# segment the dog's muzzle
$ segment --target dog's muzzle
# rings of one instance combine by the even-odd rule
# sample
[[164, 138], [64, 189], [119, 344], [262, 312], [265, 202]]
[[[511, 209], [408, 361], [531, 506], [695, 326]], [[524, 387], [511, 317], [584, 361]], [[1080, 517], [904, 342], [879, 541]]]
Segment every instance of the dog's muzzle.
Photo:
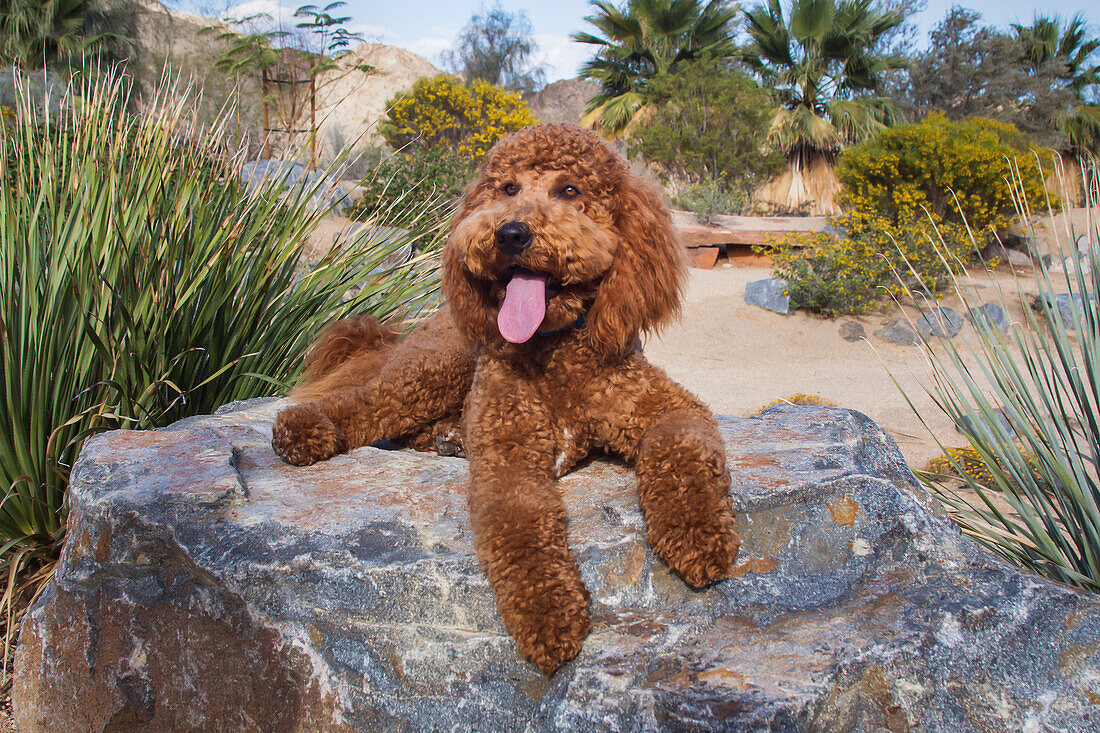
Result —
[[495, 241], [496, 247], [502, 252], [510, 257], [515, 257], [522, 253], [529, 245], [532, 239], [532, 233], [526, 224], [516, 219], [503, 224], [496, 230]]

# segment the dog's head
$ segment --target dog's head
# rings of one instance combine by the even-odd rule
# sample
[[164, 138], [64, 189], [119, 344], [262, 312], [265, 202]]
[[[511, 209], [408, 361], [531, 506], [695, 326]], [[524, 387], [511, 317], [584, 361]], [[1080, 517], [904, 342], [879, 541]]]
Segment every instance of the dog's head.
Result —
[[571, 125], [545, 123], [506, 136], [491, 150], [462, 199], [444, 255], [444, 290], [459, 326], [471, 340], [496, 353], [519, 348], [573, 328], [596, 352], [609, 356], [625, 353], [635, 345], [639, 332], [659, 327], [678, 311], [685, 274], [682, 252], [672, 228], [669, 212], [649, 186], [628, 171], [623, 161], [593, 132]]

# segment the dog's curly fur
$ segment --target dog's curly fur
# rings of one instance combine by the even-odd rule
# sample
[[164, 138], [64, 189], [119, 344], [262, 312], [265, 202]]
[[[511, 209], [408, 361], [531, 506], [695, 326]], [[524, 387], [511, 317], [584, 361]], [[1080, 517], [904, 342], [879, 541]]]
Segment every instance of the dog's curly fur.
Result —
[[[491, 581], [504, 622], [524, 656], [549, 674], [578, 653], [589, 629], [588, 594], [566, 542], [566, 512], [555, 482], [593, 449], [616, 453], [635, 466], [648, 540], [658, 555], [693, 588], [723, 578], [738, 550], [723, 443], [709, 409], [642, 357], [639, 334], [662, 325], [678, 312], [685, 275], [683, 257], [665, 205], [595, 134], [574, 126], [549, 123], [506, 136], [490, 152], [460, 204], [444, 254], [443, 288], [449, 306], [396, 344], [394, 334], [366, 321], [336, 324], [312, 351], [307, 381], [291, 395], [303, 401], [280, 412], [273, 431], [274, 450], [290, 463], [303, 466], [381, 439], [402, 439], [419, 448], [461, 439], [470, 461], [469, 505], [477, 553]], [[546, 311], [538, 333], [521, 344], [507, 341], [496, 324], [510, 277], [518, 267], [548, 278]], [[499, 244], [501, 227], [519, 221], [529, 230], [529, 242], [518, 254]]]

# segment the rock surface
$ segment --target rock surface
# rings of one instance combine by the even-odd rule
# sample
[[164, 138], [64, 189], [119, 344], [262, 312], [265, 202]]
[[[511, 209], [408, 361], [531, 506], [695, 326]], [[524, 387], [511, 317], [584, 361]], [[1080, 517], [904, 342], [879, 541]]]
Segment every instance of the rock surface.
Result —
[[874, 335], [888, 342], [906, 345], [916, 345], [920, 343], [920, 338], [914, 329], [910, 326], [908, 321], [903, 317], [896, 317], [885, 324], [879, 329], [874, 332]]
[[1089, 275], [1092, 271], [1092, 258], [1088, 253], [1063, 258], [1059, 257], [1047, 268], [1049, 273], [1062, 276], [1068, 276], [1073, 279], [1079, 273], [1082, 275]]
[[541, 90], [524, 98], [533, 117], [540, 122], [563, 122], [579, 124], [584, 114], [588, 101], [600, 92], [601, 87], [598, 83], [585, 79], [576, 78], [555, 81], [547, 85]]
[[997, 304], [993, 303], [987, 303], [975, 308], [969, 309], [966, 316], [967, 320], [977, 327], [980, 322], [994, 327], [1002, 334], [1007, 333], [1009, 325], [1009, 320], [1004, 308]]
[[344, 70], [362, 63], [375, 69], [375, 73], [365, 74], [356, 72], [348, 73], [341, 69], [324, 72], [318, 80], [317, 104], [318, 136], [322, 161], [329, 161], [340, 151], [350, 148], [358, 150], [383, 144], [384, 140], [379, 132], [379, 124], [388, 110], [391, 102], [398, 93], [410, 90], [418, 79], [440, 75], [440, 71], [424, 58], [405, 49], [380, 43], [364, 43], [351, 49], [341, 60]]
[[1033, 260], [1027, 253], [1016, 249], [1006, 249], [1008, 264], [1015, 268], [1029, 268], [1033, 266]]
[[1084, 320], [1084, 297], [1078, 293], [1061, 293], [1055, 294], [1040, 295], [1033, 299], [1031, 307], [1041, 315], [1045, 315], [1048, 306], [1052, 311], [1057, 311], [1064, 328], [1068, 330], [1075, 330], [1075, 319]]
[[852, 342], [856, 342], [866, 338], [866, 334], [863, 325], [855, 321], [844, 321], [839, 328], [839, 334], [845, 341]]
[[976, 415], [974, 419], [965, 415], [961, 416], [956, 426], [956, 431], [964, 435], [973, 435], [982, 437], [987, 443], [1002, 438], [998, 436], [1013, 436], [1020, 439], [1015, 433], [1012, 423], [1003, 408], [996, 408], [992, 414], [992, 420], [983, 415]]
[[351, 205], [350, 196], [336, 180], [326, 176], [323, 171], [309, 170], [306, 165], [297, 162], [272, 160], [259, 160], [244, 163], [239, 176], [251, 192], [265, 187], [278, 191], [285, 190], [288, 196], [293, 197], [308, 194], [310, 206], [327, 210], [341, 209]]
[[1100, 715], [1100, 600], [1012, 569], [966, 542], [913, 479], [892, 441], [864, 415], [839, 409], [778, 407], [752, 419], [722, 420], [743, 546], [730, 578], [703, 592], [692, 592], [648, 551], [630, 473], [611, 462], [593, 461], [560, 481], [571, 518], [570, 541], [591, 596], [593, 629], [580, 655], [549, 680], [519, 658], [496, 613], [490, 589], [474, 558], [464, 496], [464, 460], [366, 447], [306, 469], [282, 465], [269, 448], [271, 420], [279, 402], [184, 421], [157, 432], [113, 432], [90, 439], [73, 471], [69, 538], [54, 580], [23, 622], [13, 694], [20, 731], [69, 730], [585, 730], [930, 730], [1097, 730]]
[[333, 248], [339, 247], [360, 246], [375, 252], [384, 251], [388, 253], [368, 274], [379, 274], [388, 272], [409, 262], [414, 255], [413, 241], [416, 237], [409, 230], [386, 226], [379, 226], [361, 222], [351, 222], [332, 235], [331, 244], [325, 254]]
[[[230, 116], [229, 133], [245, 138], [257, 154], [265, 136], [260, 75], [218, 70], [215, 65], [228, 46], [217, 37], [226, 32], [241, 32], [241, 28], [221, 21], [168, 8], [158, 0], [138, 0], [128, 5], [136, 37], [132, 37], [127, 65], [141, 91], [139, 105], [189, 87], [188, 80], [201, 81], [202, 93], [193, 92], [187, 108], [197, 107], [202, 122], [208, 125], [230, 99], [236, 104]], [[418, 79], [441, 73], [428, 60], [404, 49], [379, 43], [362, 43], [340, 58], [340, 67], [322, 72], [317, 81], [317, 151], [322, 168], [333, 162], [339, 152], [351, 147], [357, 154], [385, 143], [377, 128], [395, 94], [410, 89]], [[269, 140], [273, 156], [307, 159], [307, 132], [290, 135], [274, 131]], [[303, 113], [293, 126], [298, 130], [309, 129], [308, 99], [302, 99]], [[165, 64], [182, 80], [178, 85], [161, 83]], [[279, 115], [272, 110], [269, 121], [271, 128], [283, 128]], [[346, 70], [365, 63], [376, 71], [370, 74]], [[277, 89], [270, 89], [268, 98], [285, 98]], [[214, 33], [200, 33], [205, 28], [212, 28]]]
[[957, 311], [948, 307], [937, 307], [919, 318], [916, 323], [917, 330], [924, 338], [937, 337], [952, 338], [959, 333], [963, 323], [963, 318]]
[[787, 280], [777, 278], [767, 278], [747, 283], [744, 297], [746, 303], [784, 315], [788, 315], [792, 312], [788, 294], [789, 288]]

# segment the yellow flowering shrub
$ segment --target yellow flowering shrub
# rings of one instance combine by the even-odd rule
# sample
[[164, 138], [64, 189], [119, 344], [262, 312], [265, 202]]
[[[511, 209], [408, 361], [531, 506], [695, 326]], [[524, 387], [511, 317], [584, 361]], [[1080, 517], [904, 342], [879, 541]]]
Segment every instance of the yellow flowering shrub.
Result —
[[1008, 124], [978, 117], [952, 123], [942, 113], [934, 113], [919, 123], [899, 126], [882, 131], [877, 136], [842, 153], [835, 171], [843, 187], [841, 203], [846, 209], [881, 217], [897, 226], [915, 218], [960, 224], [965, 221], [980, 239], [987, 239], [992, 233], [1005, 231], [1016, 212], [1009, 180], [1018, 182], [1028, 202], [1045, 202], [1044, 169], [1051, 167], [1051, 151], [1031, 145], [1023, 134]]
[[479, 159], [504, 135], [536, 122], [522, 98], [516, 93], [480, 80], [467, 84], [452, 74], [418, 80], [409, 92], [400, 93], [388, 103], [389, 111], [386, 119], [380, 126], [380, 133], [393, 148], [400, 149], [410, 145], [432, 148], [445, 146], [470, 159]]
[[886, 295], [902, 296], [907, 284], [913, 289], [938, 294], [950, 285], [950, 274], [944, 260], [966, 262], [975, 250], [964, 226], [948, 222], [937, 225], [914, 217], [895, 225], [883, 216], [855, 211], [830, 219], [831, 228], [844, 234], [802, 233], [774, 239], [765, 250], [771, 257], [776, 275], [787, 280], [789, 296], [794, 307], [828, 316], [866, 313], [880, 306]]
[[[950, 447], [944, 448], [945, 454], [929, 459], [923, 472], [942, 477], [949, 476], [968, 477], [978, 484], [987, 487], [996, 487], [998, 483], [989, 465], [979, 452], [972, 445], [959, 448]], [[1020, 446], [1024, 460], [1037, 480], [1045, 484], [1036, 456]], [[1012, 475], [1002, 467], [1000, 473]]]
[[793, 307], [827, 316], [865, 313], [876, 305], [881, 295], [879, 285], [887, 275], [886, 263], [862, 242], [822, 232], [794, 234], [770, 239], [767, 247], [760, 249], [771, 257], [775, 275], [788, 281], [788, 296]]
[[822, 406], [837, 407], [836, 403], [814, 394], [798, 392], [785, 398], [779, 398], [764, 405], [754, 412], [753, 415], [759, 415], [768, 409], [772, 407], [785, 404], [799, 406]]
[[1027, 140], [1013, 126], [977, 117], [955, 123], [936, 113], [919, 123], [884, 130], [872, 139], [848, 149], [841, 155], [836, 172], [844, 188], [840, 201], [848, 213], [830, 219], [830, 228], [839, 234], [797, 234], [774, 241], [768, 250], [776, 274], [788, 281], [791, 301], [796, 307], [830, 316], [865, 313], [881, 304], [886, 294], [901, 295], [906, 288], [938, 295], [952, 283], [947, 264], [969, 263], [978, 248], [1008, 227], [1016, 213], [1011, 180], [1031, 202], [1046, 201], [1042, 161], [1050, 161], [1050, 151], [1030, 149]]

